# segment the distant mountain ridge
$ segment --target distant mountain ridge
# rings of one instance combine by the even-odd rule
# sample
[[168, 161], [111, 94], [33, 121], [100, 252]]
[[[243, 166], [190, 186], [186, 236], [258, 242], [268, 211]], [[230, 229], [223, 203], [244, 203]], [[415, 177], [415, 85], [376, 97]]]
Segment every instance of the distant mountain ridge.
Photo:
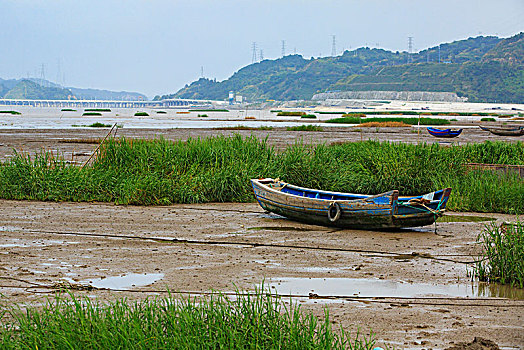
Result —
[[0, 78], [0, 98], [13, 99], [38, 99], [61, 100], [75, 99], [94, 100], [122, 100], [127, 101], [148, 100], [147, 96], [140, 93], [123, 91], [118, 92], [114, 91], [94, 89], [86, 89], [71, 87], [62, 87], [61, 85], [45, 80], [37, 78], [17, 79], [13, 79], [5, 80]]
[[174, 94], [154, 97], [155, 99], [170, 98], [210, 99], [221, 100], [227, 99], [229, 90], [244, 96], [252, 101], [269, 99], [274, 100], [286, 100], [311, 99], [314, 94], [329, 91], [413, 91], [452, 92], [473, 102], [481, 101], [492, 102], [513, 102], [522, 103], [524, 99], [524, 72], [523, 68], [524, 46], [524, 33], [520, 33], [512, 37], [504, 39], [492, 36], [481, 36], [439, 45], [410, 55], [406, 52], [393, 52], [381, 49], [360, 48], [352, 51], [345, 51], [341, 56], [306, 59], [299, 55], [290, 55], [274, 60], [266, 60], [243, 67], [226, 80], [219, 82], [213, 80], [202, 78], [186, 86]]

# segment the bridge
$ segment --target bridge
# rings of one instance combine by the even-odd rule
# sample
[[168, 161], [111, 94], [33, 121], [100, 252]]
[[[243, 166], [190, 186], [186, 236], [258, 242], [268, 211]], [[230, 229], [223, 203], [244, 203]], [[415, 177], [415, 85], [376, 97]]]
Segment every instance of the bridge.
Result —
[[33, 100], [11, 99], [0, 99], [0, 105], [5, 106], [21, 106], [44, 107], [56, 107], [99, 108], [162, 108], [190, 106], [199, 106], [210, 105], [214, 101], [204, 100], [180, 99], [167, 99], [159, 101], [145, 101], [95, 100]]

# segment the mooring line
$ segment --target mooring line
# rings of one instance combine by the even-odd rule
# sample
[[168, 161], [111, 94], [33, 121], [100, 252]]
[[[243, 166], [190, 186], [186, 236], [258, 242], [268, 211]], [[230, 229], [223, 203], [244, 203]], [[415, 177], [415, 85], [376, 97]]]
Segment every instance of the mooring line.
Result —
[[296, 245], [281, 244], [234, 241], [211, 241], [172, 238], [148, 237], [126, 235], [76, 232], [65, 231], [29, 230], [19, 230], [24, 232], [40, 234], [70, 235], [92, 237], [126, 239], [145, 240], [169, 243], [182, 244], [215, 245], [230, 245], [241, 246], [262, 247], [277, 248], [296, 249], [341, 252], [377, 254], [384, 255], [388, 257], [403, 259], [418, 258], [430, 260], [450, 262], [455, 263], [468, 265], [477, 263], [485, 259], [470, 261], [462, 261], [434, 256], [427, 253], [420, 253], [416, 252], [408, 253], [391, 252], [383, 251], [359, 249], [353, 248], [343, 248], [319, 247]]
[[[288, 298], [318, 300], [333, 300], [369, 303], [398, 304], [399, 307], [411, 305], [448, 306], [475, 307], [524, 307], [524, 301], [505, 298], [480, 298], [458, 297], [413, 297], [379, 296], [319, 295], [314, 293], [304, 294], [275, 294], [262, 292], [264, 295], [275, 298]], [[58, 291], [95, 291], [125, 293], [151, 293], [181, 295], [198, 295], [207, 296], [214, 295], [237, 296], [256, 296], [258, 293], [250, 292], [197, 291], [173, 291], [166, 289], [131, 290], [123, 289], [100, 288], [89, 285], [73, 285], [66, 282], [64, 283], [56, 283], [52, 285], [35, 284], [32, 286], [20, 286], [0, 285], [0, 288], [23, 289], [28, 292], [35, 293], [55, 293]], [[477, 303], [480, 301], [489, 301], [514, 302], [511, 304], [493, 304]], [[49, 290], [49, 292], [36, 292], [31, 290], [38, 289]], [[472, 301], [476, 303], [460, 303]], [[7, 278], [0, 276], [0, 279], [7, 279]], [[25, 281], [23, 282], [32, 284], [34, 283]]]

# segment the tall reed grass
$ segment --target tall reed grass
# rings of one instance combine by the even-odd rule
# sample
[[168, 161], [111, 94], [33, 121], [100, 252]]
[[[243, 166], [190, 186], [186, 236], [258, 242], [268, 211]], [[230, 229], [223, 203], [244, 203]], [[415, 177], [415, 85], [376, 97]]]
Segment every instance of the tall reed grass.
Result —
[[330, 119], [325, 122], [328, 123], [336, 123], [353, 124], [357, 124], [375, 122], [402, 122], [406, 124], [415, 125], [419, 124], [422, 125], [446, 125], [450, 124], [450, 121], [446, 119], [436, 118], [429, 118], [421, 117], [423, 118], [403, 117], [381, 117], [367, 118], [363, 119], [359, 116], [347, 115], [342, 116], [344, 117]]
[[9, 306], [1, 306], [0, 313], [7, 320], [0, 324], [0, 341], [2, 349], [279, 349], [352, 349], [357, 350], [372, 349], [374, 344], [372, 336], [353, 336], [341, 329], [333, 330], [327, 309], [322, 319], [305, 312], [296, 304], [285, 306], [280, 298], [259, 292], [250, 296], [239, 294], [233, 299], [229, 299], [218, 293], [213, 294], [207, 298], [195, 298], [177, 299], [172, 295], [165, 297], [132, 302], [122, 299], [106, 304], [86, 298], [77, 298], [72, 295], [59, 295], [39, 308], [30, 307], [24, 310]]
[[480, 243], [483, 249], [483, 259], [478, 262], [475, 267], [475, 274], [481, 281], [498, 282], [505, 284], [509, 284], [520, 288], [524, 288], [524, 223], [519, 221], [514, 224], [498, 226], [494, 223], [488, 224], [478, 237], [477, 241]]
[[152, 140], [110, 140], [102, 145], [94, 162], [82, 169], [68, 164], [48, 152], [33, 156], [18, 154], [0, 165], [0, 198], [63, 201], [93, 201], [114, 202], [119, 204], [162, 205], [176, 203], [219, 202], [249, 202], [254, 200], [249, 182], [249, 178], [273, 177], [302, 186], [334, 191], [374, 194], [396, 189], [406, 195], [425, 193], [449, 186], [453, 189], [448, 209], [483, 212], [524, 213], [524, 181], [517, 175], [468, 170], [464, 165], [468, 163], [524, 164], [524, 143], [489, 142], [472, 145], [444, 147], [434, 144], [417, 145], [371, 141], [330, 145], [309, 146], [297, 143], [282, 151], [277, 151], [264, 140], [237, 135], [232, 137], [221, 136], [177, 142], [160, 139]]

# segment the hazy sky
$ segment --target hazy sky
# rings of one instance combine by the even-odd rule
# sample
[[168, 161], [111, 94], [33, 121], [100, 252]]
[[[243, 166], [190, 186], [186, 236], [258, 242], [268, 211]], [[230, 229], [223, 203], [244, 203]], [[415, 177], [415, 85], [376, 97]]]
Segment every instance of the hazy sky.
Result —
[[63, 82], [68, 86], [142, 92], [151, 97], [157, 94], [173, 93], [186, 84], [200, 77], [202, 65], [206, 77], [224, 80], [241, 67], [251, 63], [253, 41], [262, 50], [265, 58], [275, 58], [281, 55], [281, 41], [286, 40], [286, 53], [299, 53], [306, 57], [330, 55], [332, 50], [332, 35], [336, 35], [336, 48], [339, 53], [344, 49], [368, 46], [402, 51], [407, 49], [408, 35], [413, 37], [415, 51], [446, 42], [478, 35], [497, 35], [506, 37], [524, 30], [524, 0], [252, 0], [118, 0], [0, 0], [0, 78], [40, 77], [42, 64], [45, 68], [45, 76], [48, 80]]

